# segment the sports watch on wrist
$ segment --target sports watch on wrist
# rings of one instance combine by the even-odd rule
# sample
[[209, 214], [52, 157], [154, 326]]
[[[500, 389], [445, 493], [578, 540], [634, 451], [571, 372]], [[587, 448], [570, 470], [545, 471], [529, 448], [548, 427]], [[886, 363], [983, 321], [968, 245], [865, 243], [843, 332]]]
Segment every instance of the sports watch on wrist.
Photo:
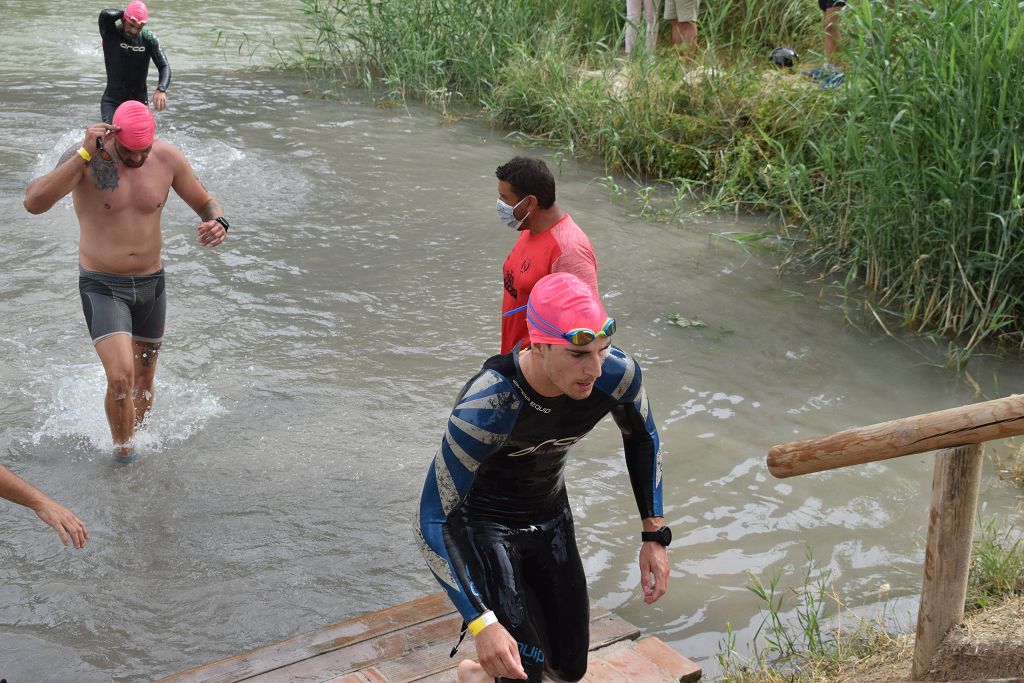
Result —
[[229, 228], [229, 223], [225, 217], [221, 216], [222, 217], [217, 217], [212, 220], [214, 220], [222, 225], [226, 233]]
[[642, 532], [641, 536], [643, 542], [656, 542], [664, 546], [669, 546], [672, 540], [672, 535], [671, 530], [668, 526], [664, 526], [656, 531], [650, 532]]

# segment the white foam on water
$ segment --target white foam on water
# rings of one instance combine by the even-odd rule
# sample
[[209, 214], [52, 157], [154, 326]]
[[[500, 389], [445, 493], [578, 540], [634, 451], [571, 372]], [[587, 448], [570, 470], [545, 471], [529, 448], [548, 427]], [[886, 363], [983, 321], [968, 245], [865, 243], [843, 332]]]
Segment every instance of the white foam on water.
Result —
[[[32, 392], [39, 406], [39, 413], [47, 416], [41, 427], [31, 435], [31, 443], [38, 445], [45, 440], [72, 441], [103, 451], [112, 450], [113, 444], [104, 408], [105, 375], [100, 364], [70, 365], [56, 370], [49, 377], [40, 380]], [[145, 422], [135, 434], [135, 448], [141, 452], [158, 452], [185, 441], [205, 427], [212, 419], [225, 413], [218, 397], [202, 382], [176, 377], [166, 371], [162, 379], [157, 372], [154, 404]]]

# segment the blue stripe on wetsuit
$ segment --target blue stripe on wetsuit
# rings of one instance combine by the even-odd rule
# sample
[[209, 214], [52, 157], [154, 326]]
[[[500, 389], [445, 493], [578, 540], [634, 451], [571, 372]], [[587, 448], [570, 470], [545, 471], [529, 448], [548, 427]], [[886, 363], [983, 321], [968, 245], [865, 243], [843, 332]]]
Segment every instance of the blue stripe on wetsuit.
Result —
[[469, 584], [465, 568], [457, 565], [459, 558], [453, 558], [444, 538], [444, 525], [452, 511], [466, 498], [480, 464], [499, 449], [511, 431], [522, 405], [509, 380], [490, 369], [481, 373], [466, 386], [451, 414], [443, 441], [429, 469], [421, 497], [417, 534], [421, 549], [431, 570], [463, 617], [470, 621], [485, 610], [481, 602], [466, 588]]

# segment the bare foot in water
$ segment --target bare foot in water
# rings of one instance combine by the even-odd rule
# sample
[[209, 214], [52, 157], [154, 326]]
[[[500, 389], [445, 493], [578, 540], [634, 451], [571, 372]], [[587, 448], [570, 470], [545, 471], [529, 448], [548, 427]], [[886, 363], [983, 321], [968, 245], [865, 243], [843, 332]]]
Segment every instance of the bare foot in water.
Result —
[[133, 462], [137, 458], [137, 454], [134, 449], [134, 446], [127, 444], [124, 444], [115, 446], [114, 453], [114, 458], [117, 463], [126, 464]]

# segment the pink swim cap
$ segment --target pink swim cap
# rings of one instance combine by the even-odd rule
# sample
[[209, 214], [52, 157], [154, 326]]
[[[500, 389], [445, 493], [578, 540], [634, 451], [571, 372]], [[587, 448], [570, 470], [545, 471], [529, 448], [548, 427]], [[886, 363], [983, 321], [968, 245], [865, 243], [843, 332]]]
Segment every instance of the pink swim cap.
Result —
[[138, 151], [147, 149], [153, 142], [155, 130], [155, 120], [147, 105], [135, 100], [130, 100], [122, 103], [116, 110], [111, 123], [122, 128], [116, 135], [120, 144], [129, 150]]
[[532, 344], [552, 344], [571, 345], [563, 334], [578, 328], [587, 328], [596, 333], [603, 329], [608, 318], [600, 299], [592, 289], [576, 276], [565, 272], [556, 272], [543, 277], [535, 285], [530, 293], [526, 309], [529, 334]]
[[139, 0], [133, 0], [124, 8], [123, 17], [132, 21], [137, 24], [143, 24], [147, 22], [148, 18], [148, 10], [145, 4]]

